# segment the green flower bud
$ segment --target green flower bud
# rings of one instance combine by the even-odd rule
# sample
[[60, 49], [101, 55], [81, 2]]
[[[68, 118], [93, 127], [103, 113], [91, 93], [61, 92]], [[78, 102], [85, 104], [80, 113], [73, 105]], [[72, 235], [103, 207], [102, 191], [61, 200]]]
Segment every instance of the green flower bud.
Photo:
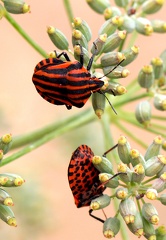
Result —
[[166, 21], [155, 19], [156, 20], [151, 20], [152, 28], [153, 26], [153, 31], [157, 33], [165, 33], [166, 31]]
[[134, 170], [132, 174], [132, 182], [139, 183], [141, 183], [143, 180], [145, 176], [145, 170], [142, 164], [140, 163], [136, 165], [133, 170]]
[[124, 199], [126, 200], [122, 200], [119, 205], [119, 210], [121, 215], [126, 223], [126, 224], [133, 223], [134, 223], [136, 214], [137, 213], [137, 209], [134, 201], [130, 199]]
[[119, 31], [114, 33], [108, 37], [104, 46], [102, 50], [102, 52], [106, 53], [109, 52], [110, 52], [116, 49], [121, 43], [125, 38], [126, 36], [126, 32], [125, 30], [123, 31]]
[[129, 2], [129, 0], [115, 0], [116, 5], [120, 7], [124, 7], [123, 8], [127, 7], [127, 6]]
[[119, 232], [120, 228], [120, 223], [119, 219], [115, 217], [113, 218], [110, 217], [109, 219], [108, 217], [104, 223], [103, 228], [103, 233], [104, 237], [108, 238], [112, 238], [116, 236], [115, 235]]
[[114, 66], [121, 62], [124, 58], [125, 59], [124, 53], [123, 55], [121, 52], [112, 52], [104, 54], [101, 58], [101, 63], [102, 67], [112, 66], [112, 65]]
[[145, 160], [147, 160], [153, 157], [154, 156], [155, 156], [159, 155], [162, 143], [162, 139], [161, 136], [156, 136], [153, 140], [153, 141], [148, 147], [144, 156]]
[[148, 221], [144, 218], [142, 218], [143, 222], [144, 233], [144, 237], [149, 240], [156, 240], [155, 230], [153, 225]]
[[15, 217], [13, 212], [10, 208], [10, 207], [0, 204], [0, 218], [9, 225], [12, 226], [16, 227], [17, 225]]
[[158, 194], [156, 190], [157, 189], [150, 188], [148, 189], [147, 190], [145, 194], [148, 199], [152, 200], [156, 200], [158, 196]]
[[135, 29], [135, 23], [134, 19], [133, 19], [127, 15], [126, 15], [122, 17], [123, 21], [122, 19], [122, 23], [119, 28], [121, 30], [126, 30], [128, 34], [129, 33], [130, 33], [134, 31]]
[[[80, 57], [83, 51], [83, 53], [84, 63], [86, 67], [88, 65], [90, 57], [89, 59], [89, 52], [84, 47], [79, 47], [81, 46], [79, 45], [75, 45], [74, 48], [74, 56], [77, 61], [80, 61]], [[81, 49], [81, 48], [82, 48], [82, 52]]]
[[162, 155], [157, 155], [159, 156], [155, 156], [146, 161], [145, 168], [145, 175], [148, 176], [153, 176], [157, 174], [164, 166], [166, 163], [166, 157]]
[[142, 5], [142, 11], [147, 14], [152, 14], [160, 10], [164, 3], [164, 0], [149, 0], [145, 1]]
[[156, 179], [153, 183], [152, 186], [153, 190], [154, 188], [158, 193], [163, 191], [166, 187], [166, 172], [162, 174], [161, 174], [160, 178]]
[[118, 20], [119, 16], [115, 16], [110, 19], [104, 22], [100, 29], [99, 30], [99, 35], [106, 34], [108, 35], [106, 36], [109, 36], [113, 34], [116, 30], [118, 26]]
[[[91, 53], [97, 55], [99, 54], [103, 47], [107, 39], [107, 34], [103, 34], [101, 35], [94, 41], [92, 46], [91, 49]], [[97, 46], [97, 50], [96, 48]]]
[[118, 163], [117, 171], [120, 173], [125, 173], [127, 174], [123, 174], [119, 175], [119, 178], [123, 181], [127, 183], [127, 182], [131, 182], [132, 175], [132, 171], [128, 168], [126, 164], [122, 163], [120, 163], [119, 165]]
[[139, 212], [137, 212], [136, 216], [135, 214], [134, 222], [132, 222], [127, 225], [130, 230], [134, 235], [138, 236], [139, 239], [144, 233], [143, 228], [143, 223], [142, 218]]
[[157, 177], [159, 177], [164, 173], [166, 172], [166, 165], [164, 165], [164, 167], [157, 173]]
[[166, 193], [162, 193], [164, 194], [161, 194], [159, 198], [160, 202], [164, 205], [166, 205]]
[[73, 46], [80, 44], [80, 45], [86, 49], [88, 49], [88, 43], [85, 37], [81, 32], [81, 31], [74, 29], [73, 28], [72, 35], [72, 42]]
[[[0, 174], [0, 185], [4, 187], [14, 187], [21, 186], [25, 181], [23, 178], [16, 174], [6, 173], [2, 173], [4, 174]], [[4, 182], [2, 181], [1, 180], [1, 179], [5, 179]]]
[[111, 18], [112, 16], [113, 18], [113, 12], [111, 7], [109, 7], [105, 9], [103, 13], [105, 21], [106, 20], [107, 20]]
[[0, 19], [4, 18], [2, 17], [5, 16], [5, 9], [0, 3]]
[[113, 92], [115, 96], [122, 95], [126, 93], [127, 91], [127, 89], [122, 85], [116, 82], [109, 82], [109, 84], [105, 91], [105, 92], [109, 94], [113, 94]]
[[91, 201], [90, 208], [93, 210], [97, 210], [102, 209], [106, 207], [110, 204], [111, 200], [110, 196], [109, 196], [105, 194], [96, 198]]
[[103, 14], [105, 19], [106, 20], [107, 20], [114, 16], [121, 16], [122, 14], [119, 8], [115, 6], [110, 6], [112, 7], [109, 7], [105, 9]]
[[5, 185], [8, 180], [8, 177], [1, 175], [0, 176], [0, 186], [1, 186]]
[[155, 108], [159, 110], [164, 111], [166, 110], [166, 95], [158, 93], [156, 93], [154, 97], [154, 104]]
[[127, 198], [128, 196], [128, 189], [123, 187], [119, 188], [115, 191], [117, 192], [115, 193], [117, 198], [123, 200]]
[[[105, 186], [111, 188], [117, 188], [119, 184], [118, 178], [116, 177], [112, 178], [113, 176], [112, 174], [106, 173], [100, 173], [99, 175], [99, 179], [102, 184], [103, 182]], [[107, 182], [106, 184], [104, 183]]]
[[103, 14], [104, 10], [109, 7], [110, 7], [110, 1], [108, 0], [86, 0], [86, 1], [91, 8], [95, 11], [100, 14]]
[[12, 135], [10, 134], [7, 134], [3, 135], [0, 139], [0, 149], [3, 150], [3, 154], [5, 154], [10, 150], [12, 143]]
[[139, 47], [135, 45], [133, 46], [129, 49], [127, 49], [121, 52], [123, 53], [125, 57], [125, 62], [124, 60], [121, 64], [121, 66], [125, 66], [129, 64], [135, 60], [138, 55], [139, 51]]
[[129, 71], [129, 70], [119, 65], [120, 66], [115, 67], [117, 68], [112, 71], [111, 70], [111, 69], [115, 68], [113, 67], [108, 66], [110, 67], [105, 67], [104, 66], [103, 71], [106, 76], [107, 73], [107, 77], [112, 78], [117, 78], [115, 79], [120, 78], [124, 78], [128, 76], [130, 72]]
[[76, 17], [75, 19], [74, 17], [73, 24], [73, 28], [77, 29], [77, 30], [81, 31], [81, 32], [85, 37], [88, 42], [91, 40], [92, 34], [91, 30], [89, 26], [86, 21], [78, 17]]
[[0, 162], [3, 158], [3, 154], [4, 156], [3, 151], [3, 150], [0, 150]]
[[136, 31], [144, 35], [149, 36], [153, 33], [153, 30], [150, 20], [147, 19], [142, 17], [138, 17], [140, 18], [136, 18], [135, 23], [136, 23], [135, 28], [136, 26]]
[[138, 83], [139, 83], [141, 87], [149, 89], [153, 84], [154, 82], [154, 73], [153, 69], [151, 65], [145, 65], [140, 71], [138, 77]]
[[105, 105], [105, 95], [101, 94], [97, 92], [96, 92], [92, 94], [92, 104], [95, 114], [99, 117], [97, 118], [101, 119], [101, 117], [104, 113]]
[[155, 78], [155, 79], [159, 79], [161, 76], [162, 78], [162, 76], [164, 72], [163, 62], [161, 58], [157, 57], [155, 59], [154, 57], [151, 61], [151, 63], [153, 67]]
[[136, 107], [135, 112], [135, 116], [138, 122], [142, 124], [146, 127], [148, 127], [150, 123], [151, 117], [151, 106], [149, 102], [150, 101], [141, 101]]
[[155, 207], [150, 203], [144, 203], [142, 209], [142, 215], [146, 220], [155, 225], [156, 225], [160, 222], [159, 221], [158, 213]]
[[165, 50], [161, 53], [160, 57], [163, 61], [164, 71], [165, 74], [166, 72], [166, 50]]
[[162, 149], [165, 150], [166, 150], [166, 141], [165, 139], [162, 143]]
[[14, 205], [13, 201], [11, 197], [6, 191], [1, 188], [0, 189], [0, 204], [2, 204], [8, 206], [13, 206]]
[[58, 49], [63, 50], [68, 50], [69, 45], [68, 41], [66, 37], [61, 31], [56, 28], [53, 27], [53, 26], [49, 26], [48, 25], [47, 30], [48, 35], [53, 43]]
[[30, 12], [30, 6], [23, 1], [25, 0], [3, 0], [4, 6], [9, 13], [18, 14], [20, 14]]
[[144, 166], [145, 166], [145, 159], [144, 158], [137, 149], [131, 149], [129, 155], [130, 153], [130, 161], [133, 167], [140, 163]]
[[166, 76], [165, 75], [161, 76], [158, 80], [157, 78], [157, 84], [158, 88], [165, 88], [166, 84]]
[[128, 164], [130, 163], [130, 148], [131, 150], [130, 144], [127, 140], [126, 137], [122, 136], [120, 136], [118, 140], [118, 146], [117, 148], [119, 157], [123, 163]]
[[108, 158], [98, 156], [94, 156], [92, 159], [92, 163], [94, 164], [95, 168], [99, 170], [100, 172], [104, 172], [113, 174], [113, 170], [111, 162], [107, 159]]
[[163, 225], [160, 226], [155, 230], [156, 234], [157, 240], [165, 240], [166, 236], [166, 227]]

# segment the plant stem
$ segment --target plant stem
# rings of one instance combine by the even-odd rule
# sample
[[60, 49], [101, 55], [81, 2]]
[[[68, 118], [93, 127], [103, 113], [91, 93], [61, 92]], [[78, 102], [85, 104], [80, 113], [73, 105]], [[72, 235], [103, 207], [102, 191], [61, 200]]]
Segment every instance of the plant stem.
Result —
[[42, 128], [32, 132], [19, 136], [13, 138], [13, 143], [11, 149], [15, 149], [23, 146], [30, 143], [35, 141], [54, 131], [55, 131], [59, 128], [62, 128], [63, 126], [67, 126], [73, 122], [77, 121], [77, 119], [80, 119], [80, 125], [82, 125], [88, 122], [95, 120], [95, 116], [92, 110], [90, 108], [83, 111], [78, 114], [60, 121], [52, 123]]
[[122, 124], [118, 121], [116, 121], [115, 124], [117, 127], [118, 128], [122, 130], [126, 135], [131, 137], [134, 141], [138, 143], [138, 144], [146, 149], [147, 148], [147, 144], [145, 144], [142, 140], [142, 139], [136, 137], [130, 129], [129, 130]]
[[[107, 114], [104, 114], [102, 117], [101, 121], [103, 132], [105, 144], [106, 151], [108, 148], [109, 150], [111, 146], [112, 148], [115, 144], [113, 140], [113, 138], [110, 126], [111, 126], [110, 123], [109, 118]], [[117, 156], [116, 152], [115, 151], [111, 151], [113, 152], [110, 152], [112, 156], [111, 155], [112, 159], [116, 162], [116, 164], [120, 163], [120, 159]]]
[[73, 14], [70, 2], [69, 0], [63, 0], [66, 11], [69, 21], [71, 27], [72, 27], [71, 23], [73, 22], [74, 15]]
[[142, 98], [150, 96], [150, 93], [142, 93], [144, 94], [139, 94], [135, 96], [134, 94], [131, 98], [130, 96], [126, 96], [126, 94], [120, 97], [118, 102], [115, 102], [114, 107], [115, 105], [115, 107], [124, 105], [131, 102], [135, 101], [139, 99], [143, 99]]
[[[73, 117], [69, 119], [66, 120], [53, 131], [51, 131], [51, 130], [53, 126], [54, 125], [50, 125], [50, 129], [49, 128], [48, 125], [46, 128], [38, 130], [38, 134], [37, 138], [35, 135], [35, 133], [34, 132], [30, 134], [19, 138], [18, 142], [15, 145], [15, 147], [19, 145], [20, 147], [20, 141], [22, 140], [24, 143], [24, 145], [30, 142], [31, 142], [30, 145], [27, 146], [19, 151], [4, 159], [0, 164], [0, 166], [3, 166], [26, 154], [37, 148], [51, 140], [61, 135], [66, 132], [76, 128], [93, 121], [95, 118], [93, 111], [87, 110], [89, 111], [85, 111], [80, 114], [77, 115], [77, 117]], [[50, 132], [46, 134], [46, 132], [45, 131], [49, 129], [50, 130]], [[35, 136], [36, 138], [36, 141], [34, 141], [34, 138]], [[66, 123], [67, 120], [67, 125]], [[57, 123], [56, 126], [58, 125]]]
[[40, 54], [44, 57], [47, 58], [48, 56], [48, 54], [33, 40], [30, 37], [12, 17], [6, 10], [5, 12], [5, 17], [6, 19], [16, 30], [31, 46]]

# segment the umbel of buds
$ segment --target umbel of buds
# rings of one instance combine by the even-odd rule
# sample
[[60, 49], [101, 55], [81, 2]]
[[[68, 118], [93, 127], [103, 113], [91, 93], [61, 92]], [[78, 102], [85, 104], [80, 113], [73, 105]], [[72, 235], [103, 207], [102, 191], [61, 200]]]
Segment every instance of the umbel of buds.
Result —
[[[92, 94], [92, 105], [95, 113], [100, 120], [104, 113], [107, 106], [107, 102], [112, 106], [108, 96], [106, 96], [107, 94], [115, 96], [121, 96], [127, 92], [125, 87], [118, 82], [118, 79], [127, 77], [130, 73], [126, 66], [130, 63], [135, 60], [139, 53], [139, 49], [137, 46], [133, 46], [124, 50], [124, 52], [119, 52], [115, 50], [120, 47], [126, 37], [127, 32], [124, 28], [123, 30], [118, 29], [121, 22], [121, 18], [115, 16], [103, 23], [99, 30], [99, 33], [97, 38], [93, 40], [93, 42], [89, 50], [89, 43], [92, 37], [91, 30], [87, 22], [79, 17], [74, 17], [72, 24], [72, 43], [74, 51], [73, 55], [77, 61], [82, 61], [85, 68], [89, 66], [89, 61], [93, 62], [90, 68], [90, 74], [100, 79], [104, 84], [102, 88], [97, 92]], [[69, 48], [69, 43], [65, 35], [58, 28], [51, 26], [47, 26], [47, 32], [52, 42], [57, 48], [61, 50], [65, 50], [71, 53], [71, 51]], [[94, 0], [96, 1], [87, 1], [90, 6], [98, 12], [104, 11], [110, 5], [109, 1]], [[103, 73], [99, 75], [97, 68], [101, 69]], [[57, 57], [52, 53], [48, 55], [51, 57]], [[93, 57], [93, 61], [91, 61], [90, 56], [91, 54]], [[63, 57], [62, 60], [67, 61], [63, 59]], [[121, 65], [123, 62], [123, 66]]]
[[[141, 154], [137, 149], [133, 149], [125, 136], [120, 136], [118, 142], [117, 150], [120, 161], [116, 170], [114, 170], [112, 165], [106, 157], [96, 156], [93, 157], [92, 161], [95, 167], [100, 171], [99, 178], [102, 184], [109, 188], [116, 188], [113, 195], [111, 196], [105, 194], [96, 198], [91, 201], [90, 208], [94, 210], [102, 209], [106, 207], [110, 204], [112, 198], [119, 202], [119, 206], [117, 212], [114, 217], [110, 216], [104, 221], [103, 228], [103, 233], [106, 238], [113, 238], [120, 230], [119, 214], [122, 217], [128, 229], [135, 235], [139, 237], [144, 236], [148, 239], [157, 239], [159, 229], [155, 227], [160, 224], [160, 218], [157, 209], [153, 204], [153, 200], [157, 201], [164, 206], [166, 205], [166, 194], [162, 192], [166, 189], [166, 156], [161, 153], [162, 139], [160, 136], [156, 136], [150, 144], [144, 154]], [[112, 178], [117, 171], [121, 174], [113, 178]], [[166, 230], [164, 231], [164, 237], [166, 237]]]
[[[10, 195], [6, 190], [7, 187], [16, 187], [20, 186], [25, 182], [23, 178], [20, 176], [16, 174], [10, 173], [0, 173], [0, 216], [1, 220], [7, 223], [8, 225], [17, 227], [16, 219], [14, 214], [10, 207], [11, 207], [15, 204], [14, 203], [11, 196]], [[3, 158], [8, 152], [9, 151], [12, 144], [12, 135], [10, 134], [4, 134], [0, 139], [0, 161], [2, 161], [3, 163], [4, 158]]]

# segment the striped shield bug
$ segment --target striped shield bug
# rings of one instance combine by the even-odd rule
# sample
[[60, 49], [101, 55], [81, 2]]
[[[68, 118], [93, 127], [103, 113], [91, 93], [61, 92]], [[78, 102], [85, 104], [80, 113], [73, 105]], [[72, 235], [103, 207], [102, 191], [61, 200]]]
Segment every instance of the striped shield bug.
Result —
[[[83, 57], [83, 52], [81, 53], [80, 58], [80, 62], [76, 61], [72, 62], [69, 57], [64, 51], [55, 58], [51, 58], [45, 59], [41, 61], [36, 65], [32, 79], [38, 93], [47, 101], [53, 104], [58, 105], [66, 105], [67, 109], [71, 109], [73, 105], [78, 108], [82, 108], [90, 97], [92, 93], [97, 92], [106, 95], [100, 90], [104, 83], [101, 79], [91, 75], [90, 71], [93, 61], [95, 55], [95, 51], [90, 60], [86, 69], [83, 65], [84, 60]], [[61, 60], [60, 58], [62, 55], [65, 57], [66, 61]], [[113, 68], [111, 71], [115, 70]]]
[[[71, 189], [77, 208], [83, 207], [86, 206], [90, 206], [91, 201], [97, 197], [103, 195], [103, 191], [106, 189], [105, 185], [110, 179], [107, 181], [103, 183], [101, 183], [98, 176], [100, 172], [95, 168], [92, 162], [92, 157], [93, 159], [94, 154], [90, 147], [86, 145], [81, 145], [73, 152], [68, 168], [68, 177], [69, 185]], [[89, 211], [89, 215], [103, 223], [105, 221], [93, 215], [92, 214], [93, 210], [91, 208]], [[106, 154], [118, 146], [116, 145], [103, 154], [103, 156], [106, 156]], [[115, 177], [121, 173], [116, 173], [111, 179]]]
[[[71, 62], [67, 54], [68, 53], [63, 52], [56, 57], [58, 58], [53, 58], [45, 59], [38, 63], [35, 68], [34, 73], [32, 79], [38, 93], [47, 101], [53, 104], [58, 105], [66, 105], [67, 109], [71, 109], [73, 105], [74, 106], [79, 108], [83, 107], [93, 92], [98, 92], [103, 85], [105, 85], [103, 81], [96, 77], [91, 75], [89, 71], [92, 65], [94, 56], [93, 54], [86, 69], [83, 65], [83, 54], [80, 55], [80, 62], [77, 61]], [[63, 61], [59, 58], [63, 55], [67, 61]]]

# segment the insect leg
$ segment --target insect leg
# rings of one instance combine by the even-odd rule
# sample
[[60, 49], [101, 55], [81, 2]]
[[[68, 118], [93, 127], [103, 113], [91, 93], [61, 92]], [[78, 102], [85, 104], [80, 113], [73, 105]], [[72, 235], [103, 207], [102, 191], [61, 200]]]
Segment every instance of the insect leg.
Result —
[[93, 210], [91, 208], [89, 211], [89, 215], [95, 219], [103, 223], [105, 222], [105, 221], [97, 217], [92, 214]]
[[66, 61], [71, 61], [67, 53], [65, 52], [60, 53], [57, 57], [58, 58], [59, 58], [63, 55], [65, 57]]
[[118, 144], [116, 144], [116, 145], [112, 147], [103, 154], [103, 157], [106, 157], [107, 154], [118, 146]]
[[95, 43], [93, 41], [94, 47], [95, 45], [95, 50], [90, 59], [88, 64], [87, 69], [89, 71], [91, 69], [93, 61], [97, 51], [97, 47]]

